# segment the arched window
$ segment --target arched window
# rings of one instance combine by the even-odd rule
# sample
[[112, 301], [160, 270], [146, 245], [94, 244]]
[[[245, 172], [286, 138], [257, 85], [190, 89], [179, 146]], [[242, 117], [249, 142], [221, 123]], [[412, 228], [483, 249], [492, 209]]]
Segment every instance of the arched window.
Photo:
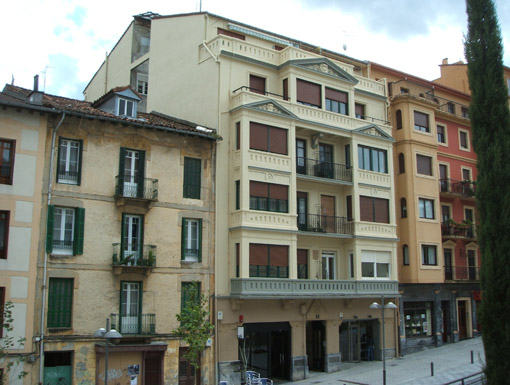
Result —
[[402, 129], [402, 114], [401, 110], [397, 110], [396, 113], [396, 128], [398, 129]]
[[409, 248], [407, 244], [403, 245], [403, 265], [409, 265]]
[[401, 198], [400, 205], [401, 203], [401, 218], [407, 218], [407, 205], [406, 198]]
[[405, 173], [405, 160], [404, 155], [403, 153], [399, 153], [398, 157], [399, 173]]

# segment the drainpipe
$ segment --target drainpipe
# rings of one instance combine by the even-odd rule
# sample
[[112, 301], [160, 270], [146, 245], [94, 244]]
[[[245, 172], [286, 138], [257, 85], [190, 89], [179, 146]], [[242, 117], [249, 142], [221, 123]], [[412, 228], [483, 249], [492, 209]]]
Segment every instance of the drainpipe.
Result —
[[[44, 355], [44, 324], [45, 316], [46, 296], [47, 284], [46, 286], [47, 276], [47, 266], [48, 254], [45, 246], [44, 251], [44, 260], [43, 275], [42, 296], [41, 313], [40, 326], [40, 356], [39, 379], [39, 384], [43, 383]], [[60, 120], [56, 127], [53, 129], [52, 136], [52, 143], [50, 157], [50, 163], [48, 183], [47, 215], [48, 217], [48, 207], [51, 202], [52, 180], [54, 160], [54, 156], [56, 137], [57, 131], [65, 119], [66, 114], [64, 111]]]

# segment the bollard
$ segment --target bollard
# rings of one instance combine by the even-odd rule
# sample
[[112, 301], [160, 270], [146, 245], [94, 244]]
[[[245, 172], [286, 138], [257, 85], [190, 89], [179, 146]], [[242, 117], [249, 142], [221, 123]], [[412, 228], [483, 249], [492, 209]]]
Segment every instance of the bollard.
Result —
[[471, 351], [471, 364], [475, 363], [474, 362], [474, 354], [472, 349]]
[[434, 364], [435, 363], [431, 362], [431, 376], [434, 376]]

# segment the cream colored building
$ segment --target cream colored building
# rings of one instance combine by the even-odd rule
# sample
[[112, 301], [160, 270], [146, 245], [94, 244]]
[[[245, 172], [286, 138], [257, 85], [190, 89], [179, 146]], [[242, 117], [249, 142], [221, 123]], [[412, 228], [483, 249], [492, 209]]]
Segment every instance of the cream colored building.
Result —
[[339, 371], [345, 363], [369, 359], [368, 337], [375, 339], [375, 358], [396, 356], [398, 341], [398, 314], [386, 311], [386, 341], [382, 341], [381, 310], [368, 308], [375, 301], [398, 299], [396, 255], [397, 242], [394, 196], [393, 157], [393, 140], [386, 110], [387, 95], [386, 82], [369, 80], [367, 63], [279, 35], [207, 13], [164, 16], [149, 13], [136, 16], [85, 90], [86, 100], [95, 100], [107, 89], [128, 83], [143, 94], [146, 111], [154, 110], [185, 118], [216, 129], [223, 140], [217, 144], [215, 282], [216, 359], [218, 366], [218, 379], [240, 384], [243, 368], [256, 370], [264, 377], [296, 380], [308, 377], [310, 371]]
[[[134, 376], [139, 384], [175, 384], [184, 379], [193, 383], [199, 375], [182, 356], [186, 349], [185, 343], [175, 336], [174, 331], [179, 325], [175, 315], [181, 312], [183, 293], [195, 285], [208, 299], [214, 292], [214, 162], [217, 136], [210, 130], [191, 123], [155, 113], [144, 114], [136, 110], [141, 96], [127, 87], [118, 87], [108, 92], [93, 104], [39, 93], [39, 103], [34, 105], [27, 101], [28, 90], [7, 85], [3, 94], [15, 95], [18, 108], [23, 112], [9, 111], [7, 116], [20, 127], [10, 124], [11, 137], [17, 140], [17, 165], [23, 165], [23, 151], [32, 152], [33, 183], [25, 182], [24, 191], [40, 189], [32, 218], [43, 236], [32, 245], [35, 252], [39, 248], [37, 281], [34, 273], [30, 278], [32, 310], [35, 296], [35, 332], [35, 343], [39, 357], [32, 369], [32, 383], [52, 384], [61, 379], [68, 383], [85, 384], [102, 383], [105, 376], [105, 339], [92, 335], [107, 323], [123, 335], [109, 346], [109, 379], [119, 383], [132, 383]], [[214, 357], [210, 341], [201, 358], [202, 383], [214, 383]], [[10, 216], [20, 222], [29, 214], [18, 191], [10, 209], [21, 208]], [[32, 323], [26, 331], [31, 347]], [[10, 273], [13, 279], [21, 280], [20, 274]], [[40, 210], [41, 186], [44, 208]], [[179, 375], [179, 368], [186, 368], [184, 375]]]

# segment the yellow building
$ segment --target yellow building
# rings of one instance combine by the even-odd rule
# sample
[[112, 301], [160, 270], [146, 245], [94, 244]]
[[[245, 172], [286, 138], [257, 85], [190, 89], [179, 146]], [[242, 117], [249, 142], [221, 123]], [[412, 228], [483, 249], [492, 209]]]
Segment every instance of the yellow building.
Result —
[[145, 108], [179, 116], [216, 129], [223, 139], [217, 148], [215, 274], [217, 379], [240, 384], [243, 369], [255, 369], [264, 377], [296, 380], [308, 377], [310, 371], [339, 371], [345, 363], [370, 359], [367, 341], [374, 338], [376, 359], [397, 354], [397, 313], [386, 311], [386, 341], [382, 340], [381, 310], [368, 307], [377, 299], [396, 300], [398, 293], [396, 257], [397, 239], [394, 201], [393, 140], [386, 110], [387, 95], [386, 82], [368, 79], [366, 63], [289, 38], [207, 13], [164, 16], [149, 13], [136, 16], [85, 90], [86, 99], [93, 101], [106, 89], [129, 83], [143, 94]]
[[[38, 233], [44, 234], [31, 246], [36, 252], [39, 247], [37, 281], [34, 273], [29, 279], [35, 311], [34, 345], [40, 354], [32, 370], [32, 383], [49, 383], [62, 378], [68, 383], [90, 384], [103, 382], [105, 375], [105, 338], [93, 334], [109, 321], [111, 327], [122, 334], [122, 338], [112, 340], [109, 349], [108, 377], [118, 383], [130, 383], [135, 378], [140, 384], [170, 384], [179, 382], [179, 368], [185, 368], [191, 380], [197, 376], [182, 355], [187, 347], [173, 332], [179, 325], [175, 315], [181, 312], [181, 294], [194, 285], [208, 298], [214, 293], [214, 161], [217, 136], [209, 129], [158, 113], [145, 114], [137, 111], [140, 95], [126, 86], [112, 89], [94, 103], [85, 102], [38, 93], [38, 104], [27, 101], [29, 90], [7, 85], [2, 93], [13, 98], [13, 109], [4, 114], [20, 127], [10, 124], [9, 129], [21, 152], [16, 149], [16, 167], [23, 165], [23, 151], [32, 151], [33, 178], [38, 184], [25, 182], [25, 190], [39, 191], [32, 217]], [[202, 357], [201, 367], [204, 384], [213, 382], [214, 357], [211, 347], [207, 347]], [[11, 200], [12, 211], [21, 200], [18, 191]], [[11, 215], [11, 221], [28, 210], [22, 208]], [[40, 211], [41, 187], [44, 206]], [[35, 271], [37, 252], [31, 265]], [[21, 125], [32, 126], [31, 133]], [[32, 334], [30, 325], [27, 336]]]

